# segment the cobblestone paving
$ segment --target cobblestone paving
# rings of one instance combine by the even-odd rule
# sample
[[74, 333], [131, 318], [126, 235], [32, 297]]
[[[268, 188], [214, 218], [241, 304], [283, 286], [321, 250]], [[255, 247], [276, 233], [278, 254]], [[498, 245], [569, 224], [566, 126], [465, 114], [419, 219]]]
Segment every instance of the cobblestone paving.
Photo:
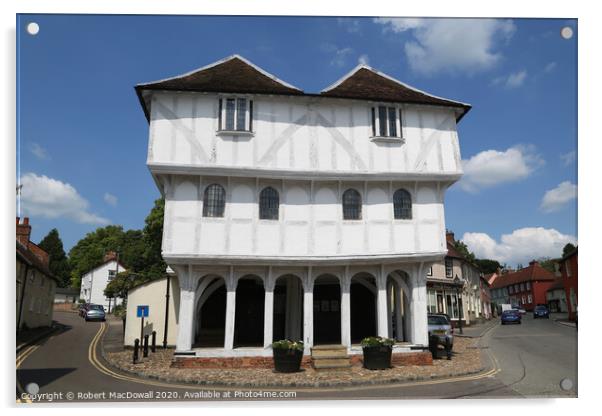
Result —
[[[483, 370], [477, 340], [466, 338], [455, 338], [453, 360], [435, 359], [432, 366], [400, 366], [385, 370], [368, 370], [357, 366], [345, 371], [322, 371], [318, 372], [313, 369], [304, 369], [297, 373], [289, 374], [277, 373], [270, 369], [179, 369], [170, 367], [173, 356], [173, 349], [164, 350], [160, 349], [138, 364], [132, 364], [132, 351], [125, 351], [105, 353], [105, 358], [115, 367], [139, 376], [171, 382], [211, 385], [255, 387], [281, 386], [286, 387], [314, 387], [376, 384], [442, 378], [477, 373]], [[444, 352], [440, 349], [440, 356], [445, 357]]]

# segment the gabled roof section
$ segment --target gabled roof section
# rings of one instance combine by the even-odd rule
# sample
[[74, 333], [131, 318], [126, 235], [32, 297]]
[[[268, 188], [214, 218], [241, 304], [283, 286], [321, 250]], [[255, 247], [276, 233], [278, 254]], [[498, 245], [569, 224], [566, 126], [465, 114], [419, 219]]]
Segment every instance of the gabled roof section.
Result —
[[458, 108], [460, 111], [457, 117], [458, 122], [470, 109], [472, 105], [439, 97], [438, 97], [410, 86], [390, 76], [376, 70], [366, 65], [358, 65], [357, 67], [333, 84], [321, 91], [322, 96], [380, 101], [419, 104], [434, 105]]
[[241, 56], [236, 54], [211, 64], [177, 76], [151, 82], [138, 84], [135, 88], [141, 102], [147, 111], [141, 92], [145, 90], [190, 91], [207, 92], [243, 93], [262, 94], [303, 95], [303, 91], [296, 87], [279, 79]]
[[523, 268], [515, 272], [500, 276], [493, 283], [492, 288], [502, 288], [513, 284], [530, 281], [553, 281], [557, 278], [550, 272], [544, 268], [536, 261], [531, 261], [529, 267]]

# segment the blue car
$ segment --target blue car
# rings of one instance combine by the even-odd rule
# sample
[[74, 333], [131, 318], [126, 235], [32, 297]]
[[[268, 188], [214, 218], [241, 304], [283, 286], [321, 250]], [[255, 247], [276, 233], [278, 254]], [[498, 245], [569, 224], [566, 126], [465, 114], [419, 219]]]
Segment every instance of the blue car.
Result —
[[504, 325], [508, 323], [516, 323], [521, 324], [521, 315], [519, 311], [515, 309], [510, 309], [512, 310], [506, 310], [502, 312], [501, 319], [501, 324]]
[[534, 308], [533, 315], [534, 319], [540, 318], [544, 318], [549, 319], [549, 309], [544, 305], [538, 305]]

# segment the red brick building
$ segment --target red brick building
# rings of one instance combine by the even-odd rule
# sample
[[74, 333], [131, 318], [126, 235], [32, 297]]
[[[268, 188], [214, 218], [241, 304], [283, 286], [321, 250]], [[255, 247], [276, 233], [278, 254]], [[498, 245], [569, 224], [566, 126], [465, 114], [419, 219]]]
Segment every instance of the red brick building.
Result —
[[554, 283], [555, 278], [554, 274], [545, 269], [537, 261], [531, 261], [528, 267], [519, 270], [515, 272], [504, 274], [496, 278], [491, 286], [492, 289], [501, 289], [505, 287], [508, 299], [508, 303], [519, 306], [528, 311], [532, 311], [537, 304], [547, 304], [546, 292]]
[[560, 264], [560, 270], [565, 291], [566, 298], [569, 314], [569, 320], [577, 320], [578, 290], [578, 251], [576, 248], [573, 252], [568, 254], [561, 259]]

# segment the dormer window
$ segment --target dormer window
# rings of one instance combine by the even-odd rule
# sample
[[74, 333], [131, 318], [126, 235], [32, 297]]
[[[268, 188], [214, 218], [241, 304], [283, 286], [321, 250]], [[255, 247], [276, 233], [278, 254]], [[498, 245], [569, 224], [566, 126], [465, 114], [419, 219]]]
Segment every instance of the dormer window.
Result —
[[228, 132], [236, 134], [252, 133], [252, 123], [253, 101], [246, 98], [236, 97], [231, 98], [222, 98], [219, 100], [218, 123], [220, 132]]
[[402, 141], [402, 110], [397, 108], [398, 107], [381, 105], [377, 106], [371, 108], [372, 128], [372, 139], [385, 139], [397, 141]]

